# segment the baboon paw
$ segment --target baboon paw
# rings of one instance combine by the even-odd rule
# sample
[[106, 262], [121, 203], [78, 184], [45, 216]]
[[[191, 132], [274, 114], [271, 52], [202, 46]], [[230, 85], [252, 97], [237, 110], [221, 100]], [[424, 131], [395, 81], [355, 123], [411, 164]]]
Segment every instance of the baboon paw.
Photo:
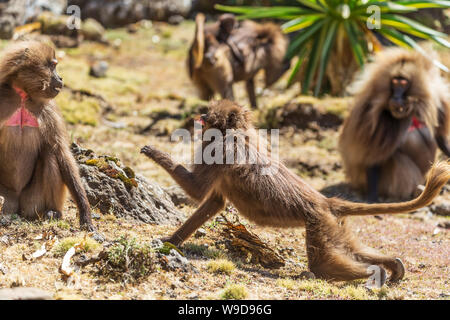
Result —
[[148, 146], [148, 145], [142, 148], [140, 152], [143, 154], [147, 155], [147, 156], [151, 157], [155, 150], [152, 146]]
[[396, 265], [396, 269], [392, 271], [391, 277], [390, 277], [389, 281], [391, 282], [395, 282], [400, 280], [404, 277], [405, 273], [405, 268], [403, 263], [400, 258], [396, 258], [395, 261]]
[[62, 213], [58, 211], [50, 210], [46, 212], [45, 217], [50, 220], [58, 220], [62, 218]]

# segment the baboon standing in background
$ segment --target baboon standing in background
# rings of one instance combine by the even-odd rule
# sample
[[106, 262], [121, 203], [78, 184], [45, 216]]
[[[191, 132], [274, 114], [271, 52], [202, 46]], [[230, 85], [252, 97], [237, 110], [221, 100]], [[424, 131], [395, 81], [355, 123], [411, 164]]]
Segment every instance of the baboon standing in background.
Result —
[[381, 52], [370, 65], [366, 65], [360, 81], [355, 84], [356, 93], [353, 108], [350, 115], [344, 124], [339, 143], [339, 147], [347, 177], [353, 187], [367, 192], [369, 201], [376, 202], [379, 195], [401, 199], [413, 197], [418, 185], [424, 183], [425, 176], [435, 159], [437, 146], [450, 158], [450, 150], [447, 138], [450, 132], [450, 116], [449, 87], [430, 58], [424, 56], [416, 51], [397, 48], [392, 48]]
[[210, 100], [216, 92], [224, 98], [235, 100], [232, 86], [234, 82], [245, 81], [247, 91], [251, 106], [257, 108], [254, 79], [259, 70], [265, 70], [265, 84], [267, 88], [277, 81], [290, 66], [290, 62], [285, 59], [288, 41], [278, 26], [272, 23], [259, 24], [251, 21], [243, 21], [238, 25], [233, 15], [227, 14], [222, 15], [217, 22], [205, 26], [205, 15], [198, 13], [196, 19], [195, 37], [189, 52], [188, 63], [189, 75], [199, 91], [201, 99]]
[[[150, 146], [145, 147], [140, 151], [164, 168], [189, 196], [198, 201], [200, 205], [196, 211], [170, 238], [169, 242], [178, 245], [185, 241], [198, 228], [224, 208], [225, 203], [228, 199], [241, 214], [259, 225], [277, 227], [295, 227], [306, 226], [306, 243], [309, 267], [316, 277], [337, 280], [350, 280], [370, 277], [373, 272], [367, 269], [371, 265], [383, 266], [390, 270], [392, 281], [401, 279], [404, 274], [404, 267], [400, 259], [384, 255], [361, 244], [350, 231], [345, 223], [345, 216], [358, 215], [391, 214], [411, 211], [429, 204], [450, 177], [450, 162], [441, 162], [434, 166], [430, 174], [424, 191], [418, 198], [408, 202], [385, 204], [370, 204], [354, 203], [337, 198], [327, 198], [310, 186], [263, 150], [265, 143], [256, 143], [257, 132], [250, 123], [250, 112], [229, 101], [212, 102], [208, 113], [202, 116], [203, 130], [216, 129], [221, 131], [224, 138], [217, 138], [213, 141], [203, 141], [203, 145], [195, 152], [202, 152], [207, 147], [215, 146], [224, 151], [222, 163], [196, 164], [191, 171], [174, 162], [169, 155]], [[245, 160], [254, 159], [251, 163], [227, 163], [228, 155], [237, 155], [243, 146], [235, 142], [235, 135], [241, 136], [244, 143]], [[384, 275], [383, 284], [385, 279], [385, 270], [381, 268]]]

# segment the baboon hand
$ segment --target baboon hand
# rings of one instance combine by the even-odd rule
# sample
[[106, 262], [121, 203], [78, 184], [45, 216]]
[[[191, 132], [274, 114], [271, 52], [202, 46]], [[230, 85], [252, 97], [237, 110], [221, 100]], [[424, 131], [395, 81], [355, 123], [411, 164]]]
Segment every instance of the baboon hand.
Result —
[[148, 145], [142, 148], [140, 153], [144, 154], [149, 157], [152, 158], [153, 158], [153, 156], [157, 150], [153, 147]]

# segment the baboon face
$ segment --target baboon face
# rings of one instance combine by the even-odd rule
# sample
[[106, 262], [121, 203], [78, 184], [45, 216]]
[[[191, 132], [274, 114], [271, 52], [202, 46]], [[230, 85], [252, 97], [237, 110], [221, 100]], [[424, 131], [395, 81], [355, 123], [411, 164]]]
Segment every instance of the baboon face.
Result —
[[211, 67], [219, 65], [227, 59], [226, 52], [228, 50], [227, 46], [222, 44], [218, 42], [214, 35], [210, 34], [206, 34], [205, 39], [205, 47], [204, 62], [207, 66]]
[[413, 106], [408, 95], [411, 87], [411, 81], [402, 76], [397, 76], [392, 78], [390, 83], [391, 89], [391, 94], [388, 105], [392, 116], [398, 119], [404, 118], [411, 114], [413, 110]]
[[223, 101], [212, 102], [209, 109], [207, 113], [200, 116], [199, 120], [203, 125], [205, 130], [212, 128], [217, 129], [224, 131], [227, 129], [232, 129], [237, 130], [239, 129], [244, 130], [248, 129], [250, 121], [250, 113], [235, 103], [231, 101], [227, 100], [221, 100]]
[[57, 74], [56, 67], [58, 63], [55, 57], [55, 51], [50, 47], [44, 44], [40, 43], [38, 44], [32, 44], [31, 46], [38, 48], [26, 48], [20, 53], [21, 57], [21, 62], [20, 66], [12, 76], [12, 85], [20, 84], [20, 87], [31, 97], [37, 99], [51, 99], [57, 96], [63, 87], [63, 83], [62, 78]]

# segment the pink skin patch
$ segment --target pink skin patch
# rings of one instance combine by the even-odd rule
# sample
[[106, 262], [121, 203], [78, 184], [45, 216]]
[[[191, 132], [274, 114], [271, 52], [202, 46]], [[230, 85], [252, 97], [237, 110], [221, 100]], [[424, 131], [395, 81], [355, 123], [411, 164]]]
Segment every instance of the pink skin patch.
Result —
[[9, 118], [5, 124], [6, 126], [15, 127], [34, 127], [38, 128], [39, 126], [37, 119], [25, 107], [25, 102], [27, 98], [27, 94], [21, 89], [15, 87], [16, 92], [20, 95], [21, 99], [21, 105], [19, 109]]
[[413, 117], [412, 120], [412, 122], [410, 126], [408, 131], [410, 132], [420, 128], [424, 127], [424, 124], [421, 122], [415, 117]]

